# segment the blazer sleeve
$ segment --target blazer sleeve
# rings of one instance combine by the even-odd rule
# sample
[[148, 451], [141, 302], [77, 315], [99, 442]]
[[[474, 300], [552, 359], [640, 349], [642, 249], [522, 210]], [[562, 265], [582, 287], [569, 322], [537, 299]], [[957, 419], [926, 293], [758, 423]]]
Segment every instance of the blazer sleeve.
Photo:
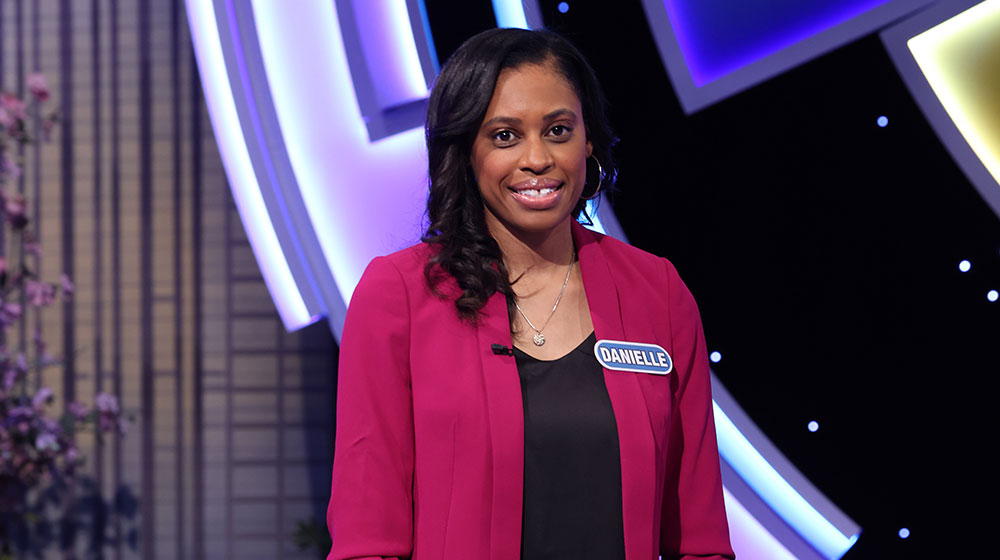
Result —
[[335, 447], [331, 492], [327, 515], [333, 545], [327, 560], [411, 557], [414, 525], [413, 512], [414, 437], [409, 362], [409, 307], [403, 277], [389, 259], [380, 256], [369, 265], [355, 290], [347, 314], [341, 339], [338, 376]]
[[700, 315], [694, 298], [671, 264], [666, 260], [674, 368], [677, 379], [675, 403], [672, 413], [666, 475], [662, 508], [660, 550], [663, 560], [711, 559], [718, 560], [735, 558], [730, 541], [721, 481], [720, 464], [714, 421], [708, 360]]

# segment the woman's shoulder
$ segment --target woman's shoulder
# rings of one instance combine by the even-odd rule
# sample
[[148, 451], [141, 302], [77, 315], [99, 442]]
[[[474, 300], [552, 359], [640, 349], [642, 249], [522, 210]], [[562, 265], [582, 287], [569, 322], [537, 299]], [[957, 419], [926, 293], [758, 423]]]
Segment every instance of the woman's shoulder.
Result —
[[424, 274], [425, 265], [434, 253], [434, 247], [427, 243], [423, 242], [419, 242], [415, 244], [380, 257], [376, 257], [372, 262], [382, 261], [387, 264], [391, 263], [392, 266], [397, 269], [400, 274], [407, 278], [415, 274], [421, 276]]
[[659, 256], [634, 246], [611, 236], [593, 231], [588, 231], [592, 238], [597, 243], [606, 259], [619, 266], [636, 272], [645, 273], [662, 272], [665, 265], [669, 274], [676, 274], [676, 270], [667, 258]]
[[377, 256], [369, 263], [360, 280], [359, 287], [364, 284], [375, 284], [383, 286], [388, 283], [402, 283], [408, 291], [415, 290], [424, 290], [426, 286], [426, 266], [438, 248], [426, 242], [420, 242], [409, 247], [381, 256]]
[[374, 257], [365, 268], [354, 289], [350, 300], [348, 316], [350, 316], [350, 309], [379, 309], [383, 308], [399, 310], [401, 305], [405, 307], [409, 292], [418, 279], [423, 279], [423, 265], [429, 253], [423, 242], [386, 255]]

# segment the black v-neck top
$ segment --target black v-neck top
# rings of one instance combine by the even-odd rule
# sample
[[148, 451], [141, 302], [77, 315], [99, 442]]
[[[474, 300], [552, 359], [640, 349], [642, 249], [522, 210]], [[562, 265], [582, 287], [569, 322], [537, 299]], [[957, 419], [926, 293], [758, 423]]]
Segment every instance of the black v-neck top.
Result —
[[552, 361], [538, 360], [515, 348], [514, 352], [521, 385], [524, 413], [524, 485], [521, 560], [625, 560], [624, 547], [620, 455], [616, 421], [604, 380], [603, 371], [593, 352], [597, 337], [593, 334], [567, 355]]

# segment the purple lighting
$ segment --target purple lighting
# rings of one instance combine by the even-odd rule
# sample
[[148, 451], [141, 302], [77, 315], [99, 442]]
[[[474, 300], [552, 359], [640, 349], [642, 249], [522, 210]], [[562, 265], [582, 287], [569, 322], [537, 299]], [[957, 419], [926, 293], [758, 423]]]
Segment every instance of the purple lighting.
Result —
[[727, 0], [665, 0], [664, 4], [693, 79], [699, 87], [722, 76], [844, 22], [888, 2], [890, 0], [812, 0], [806, 3], [799, 0], [762, 0], [755, 2]]
[[689, 114], [870, 33], [928, 4], [931, 0], [763, 0], [755, 2], [735, 0], [641, 0], [652, 33], [672, 84], [685, 112]]

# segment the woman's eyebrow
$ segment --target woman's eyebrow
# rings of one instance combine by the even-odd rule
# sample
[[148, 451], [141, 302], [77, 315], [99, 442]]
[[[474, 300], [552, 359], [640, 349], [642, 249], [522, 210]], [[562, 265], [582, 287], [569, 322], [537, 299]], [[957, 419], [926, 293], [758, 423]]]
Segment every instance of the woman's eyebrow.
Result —
[[516, 126], [521, 124], [522, 120], [514, 117], [497, 116], [483, 123], [482, 129], [488, 128], [496, 124], [504, 124]]
[[561, 108], [556, 110], [549, 113], [543, 117], [543, 120], [549, 121], [559, 117], [568, 117], [575, 121], [577, 115], [571, 110], [567, 108]]
[[[522, 120], [514, 117], [502, 116], [498, 116], [484, 122], [481, 128], [485, 129], [497, 124], [505, 124], [515, 126], [522, 124]], [[549, 121], [561, 117], [568, 117], [575, 120], [576, 116], [575, 112], [567, 108], [559, 108], [543, 116], [542, 121]]]

